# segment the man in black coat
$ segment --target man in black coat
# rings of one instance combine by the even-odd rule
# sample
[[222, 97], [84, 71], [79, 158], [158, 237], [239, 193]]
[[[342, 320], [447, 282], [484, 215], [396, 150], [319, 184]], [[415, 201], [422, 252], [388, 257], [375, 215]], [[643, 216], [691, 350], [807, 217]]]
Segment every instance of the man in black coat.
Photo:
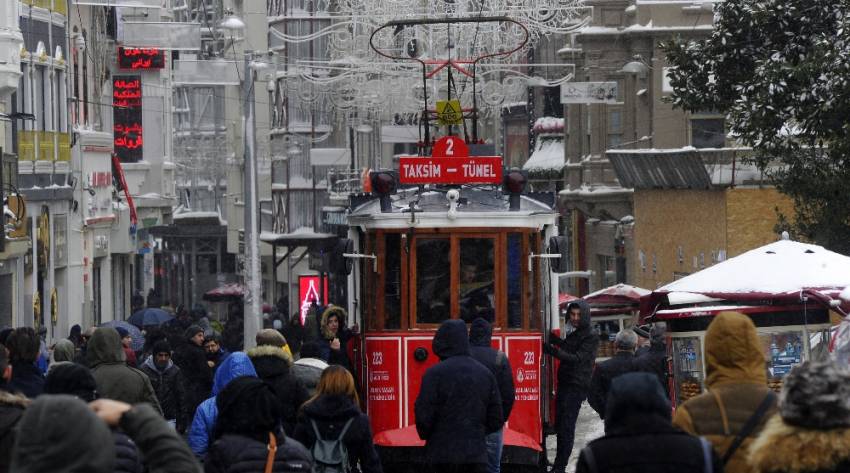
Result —
[[203, 348], [204, 332], [200, 326], [192, 325], [185, 330], [183, 342], [180, 346], [175, 347], [173, 361], [181, 369], [186, 385], [186, 412], [189, 419], [193, 416], [198, 405], [210, 396], [213, 382], [213, 370], [207, 361], [205, 348]]
[[669, 369], [667, 350], [665, 341], [666, 323], [662, 322], [657, 322], [652, 325], [649, 333], [650, 337], [650, 342], [649, 347], [645, 347], [637, 350], [635, 356], [635, 361], [639, 370], [655, 374], [667, 394], [669, 399], [668, 381]]
[[[478, 317], [472, 322], [469, 333], [470, 355], [477, 361], [486, 367], [492, 372], [496, 379], [502, 403], [503, 420], [507, 421], [510, 415], [515, 398], [515, 389], [513, 379], [513, 371], [505, 353], [494, 349], [491, 345], [492, 333], [492, 326], [483, 318]], [[487, 435], [487, 441], [489, 473], [500, 473], [500, 467], [503, 443], [503, 428], [498, 431]]]
[[7, 384], [12, 375], [12, 369], [7, 356], [5, 347], [0, 344], [0, 473], [8, 473], [11, 460], [11, 455], [17, 432], [17, 425], [24, 413], [25, 408], [30, 402], [25, 396], [11, 393], [7, 391]]
[[713, 472], [718, 473], [723, 471], [721, 462], [709, 443], [675, 428], [671, 423], [671, 407], [661, 386], [651, 373], [627, 373], [613, 380], [609, 394], [605, 419], [605, 436], [590, 442], [581, 452], [576, 467], [576, 473], [626, 471], [637, 473], [706, 473], [709, 461]]
[[191, 419], [188, 414], [185, 385], [185, 381], [180, 368], [173, 363], [171, 347], [167, 340], [163, 339], [154, 344], [151, 355], [144, 360], [140, 368], [149, 378], [154, 391], [162, 409], [164, 418], [175, 426], [178, 432], [184, 433]]
[[37, 360], [40, 353], [41, 340], [32, 327], [18, 327], [7, 337], [7, 346], [10, 355], [12, 370], [12, 376], [7, 388], [8, 391], [22, 394], [29, 398], [34, 398], [42, 393], [44, 385], [44, 376], [36, 365]]
[[469, 344], [465, 322], [454, 319], [443, 322], [433, 339], [432, 350], [442, 361], [428, 369], [423, 377], [420, 391], [415, 403], [416, 428], [420, 437], [426, 441], [426, 455], [435, 472], [486, 472], [488, 463], [486, 435], [498, 431], [503, 426], [502, 403], [495, 377], [490, 371], [470, 356]]
[[599, 340], [590, 325], [590, 308], [583, 300], [577, 300], [570, 303], [568, 307], [569, 320], [565, 325], [564, 339], [552, 334], [549, 341], [544, 343], [543, 351], [559, 360], [556, 408], [557, 454], [551, 471], [561, 473], [565, 471], [574, 444], [575, 427], [582, 402], [586, 399]]
[[621, 375], [638, 370], [635, 360], [634, 352], [637, 342], [637, 335], [632, 329], [626, 329], [617, 333], [614, 344], [615, 352], [613, 357], [596, 365], [592, 377], [587, 400], [589, 405], [599, 414], [600, 418], [604, 419], [607, 399], [612, 380]]

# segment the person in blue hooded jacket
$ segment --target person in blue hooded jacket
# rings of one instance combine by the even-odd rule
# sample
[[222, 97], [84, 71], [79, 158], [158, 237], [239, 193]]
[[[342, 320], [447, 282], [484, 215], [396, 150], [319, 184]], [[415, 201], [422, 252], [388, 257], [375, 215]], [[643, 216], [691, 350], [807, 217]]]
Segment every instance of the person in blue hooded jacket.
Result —
[[202, 402], [197, 408], [188, 435], [188, 444], [197, 457], [203, 458], [206, 453], [214, 434], [215, 425], [218, 415], [218, 411], [216, 403], [217, 395], [233, 380], [239, 377], [246, 376], [258, 377], [249, 357], [243, 352], [234, 352], [224, 360], [215, 373], [211, 397]]

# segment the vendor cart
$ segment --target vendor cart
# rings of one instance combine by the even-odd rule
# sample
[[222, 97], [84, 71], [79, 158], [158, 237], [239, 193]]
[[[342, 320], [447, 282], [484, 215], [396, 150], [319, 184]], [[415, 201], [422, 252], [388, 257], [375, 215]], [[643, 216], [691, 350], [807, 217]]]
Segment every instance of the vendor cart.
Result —
[[843, 312], [837, 295], [850, 284], [850, 258], [817, 246], [782, 240], [745, 253], [655, 290], [641, 301], [641, 316], [647, 321], [663, 321], [667, 323], [668, 353], [672, 360], [673, 379], [671, 397], [675, 405], [704, 392], [706, 368], [704, 354], [705, 331], [716, 314], [727, 311], [743, 313], [751, 318], [756, 326], [767, 361], [767, 374], [770, 387], [776, 391], [781, 389], [783, 378], [793, 366], [805, 360], [827, 356], [832, 327], [841, 320], [836, 311]]
[[589, 294], [583, 298], [591, 308], [591, 322], [594, 330], [600, 337], [597, 354], [597, 363], [613, 356], [615, 351], [614, 344], [615, 337], [618, 332], [624, 329], [633, 327], [638, 322], [640, 298], [649, 295], [651, 291], [637, 287], [624, 284], [618, 284]]

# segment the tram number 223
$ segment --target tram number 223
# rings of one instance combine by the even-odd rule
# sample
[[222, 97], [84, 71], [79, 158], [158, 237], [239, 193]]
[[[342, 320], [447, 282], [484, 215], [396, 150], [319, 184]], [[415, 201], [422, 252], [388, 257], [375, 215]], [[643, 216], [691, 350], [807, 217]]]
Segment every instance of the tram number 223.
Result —
[[372, 365], [375, 366], [379, 366], [383, 364], [383, 353], [381, 352], [373, 352], [372, 357]]
[[532, 351], [527, 351], [525, 352], [524, 353], [524, 362], [523, 360], [524, 365], [534, 365], [535, 363], [535, 353]]

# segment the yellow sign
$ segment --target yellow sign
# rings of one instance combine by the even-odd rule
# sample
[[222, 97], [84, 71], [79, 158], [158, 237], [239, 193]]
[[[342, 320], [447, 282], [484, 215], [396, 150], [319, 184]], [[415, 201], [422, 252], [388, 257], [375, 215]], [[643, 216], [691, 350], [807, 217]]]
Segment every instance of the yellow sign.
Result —
[[450, 125], [459, 125], [463, 123], [463, 114], [460, 102], [457, 98], [450, 100], [438, 100], [436, 106], [438, 124], [443, 126]]

